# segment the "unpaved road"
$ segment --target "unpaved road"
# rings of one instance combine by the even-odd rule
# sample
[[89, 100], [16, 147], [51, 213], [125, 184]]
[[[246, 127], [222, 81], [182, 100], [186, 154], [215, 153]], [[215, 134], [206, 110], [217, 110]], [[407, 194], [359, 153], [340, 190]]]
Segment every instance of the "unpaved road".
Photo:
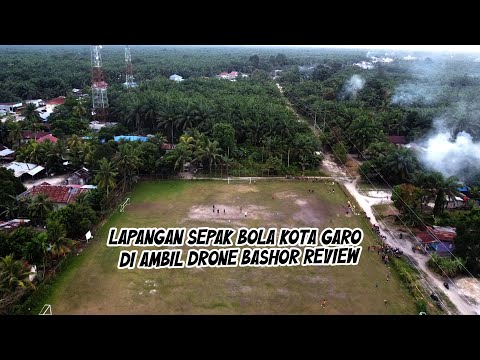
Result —
[[[366, 213], [372, 223], [381, 225], [380, 231], [386, 238], [386, 243], [391, 246], [400, 248], [420, 270], [427, 281], [426, 287], [432, 291], [441, 292], [446, 295], [451, 302], [455, 305], [460, 314], [480, 315], [480, 285], [479, 280], [469, 277], [462, 277], [454, 280], [453, 284], [449, 281], [450, 285], [450, 289], [446, 289], [443, 284], [444, 280], [430, 270], [427, 266], [428, 256], [412, 252], [413, 239], [396, 239], [389, 231], [384, 229], [384, 224], [378, 223], [376, 217], [373, 213], [371, 206], [382, 203], [388, 203], [390, 196], [387, 199], [382, 197], [371, 197], [363, 195], [357, 190], [356, 183], [359, 177], [353, 180], [353, 174], [347, 173], [346, 168], [337, 165], [330, 154], [324, 154], [323, 166], [337, 181], [342, 182], [350, 193]], [[283, 88], [277, 83], [278, 90], [283, 96]], [[317, 134], [317, 130], [311, 126], [313, 132]], [[292, 110], [298, 115], [292, 105]]]
[[[470, 299], [466, 299], [464, 293], [469, 293], [455, 283], [463, 284], [465, 280], [461, 278], [454, 281], [453, 284], [449, 281], [450, 289], [446, 290], [443, 284], [445, 280], [432, 272], [427, 266], [428, 256], [412, 251], [413, 241], [412, 236], [408, 236], [401, 239], [394, 237], [389, 229], [383, 224], [376, 219], [376, 215], [372, 209], [372, 205], [392, 203], [389, 199], [392, 193], [384, 190], [384, 194], [388, 194], [388, 198], [382, 196], [376, 197], [367, 196], [360, 193], [357, 188], [356, 184], [359, 178], [352, 181], [343, 170], [329, 159], [322, 164], [327, 170], [336, 176], [338, 181], [342, 182], [349, 192], [356, 200], [370, 219], [371, 222], [380, 226], [380, 233], [386, 237], [386, 243], [391, 246], [400, 248], [406, 256], [408, 256], [421, 272], [429, 284], [428, 288], [432, 291], [444, 293], [456, 307], [460, 314], [479, 315], [480, 311], [479, 299], [474, 300], [473, 297], [477, 292], [469, 291]], [[479, 284], [474, 280], [467, 283], [471, 287]]]

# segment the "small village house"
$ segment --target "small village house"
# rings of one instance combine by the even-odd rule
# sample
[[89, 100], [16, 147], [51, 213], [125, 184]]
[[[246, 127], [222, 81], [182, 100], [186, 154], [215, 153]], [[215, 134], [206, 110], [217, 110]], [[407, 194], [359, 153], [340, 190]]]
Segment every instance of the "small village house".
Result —
[[30, 180], [45, 169], [45, 168], [39, 165], [30, 163], [18, 162], [14, 161], [7, 164], [1, 165], [5, 168], [14, 172], [14, 176], [23, 180]]
[[36, 185], [19, 195], [19, 197], [28, 197], [32, 198], [40, 194], [44, 194], [55, 206], [56, 208], [60, 208], [64, 207], [73, 202], [77, 199], [79, 195], [88, 191], [94, 187], [88, 185], [84, 186], [80, 185], [50, 185], [49, 183], [45, 182], [39, 185]]
[[435, 253], [441, 256], [449, 255], [455, 248], [456, 229], [451, 227], [431, 226], [426, 226], [425, 230], [417, 234], [417, 236], [424, 250], [428, 253]]

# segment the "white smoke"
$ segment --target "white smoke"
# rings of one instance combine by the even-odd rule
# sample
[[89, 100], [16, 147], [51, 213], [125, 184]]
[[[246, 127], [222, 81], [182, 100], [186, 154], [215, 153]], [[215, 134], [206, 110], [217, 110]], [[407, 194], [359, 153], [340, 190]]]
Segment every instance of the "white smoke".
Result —
[[391, 100], [393, 104], [404, 105], [429, 105], [434, 103], [438, 101], [441, 94], [442, 89], [438, 86], [433, 84], [432, 85], [424, 84], [416, 84], [410, 83], [401, 85], [396, 88]]
[[458, 133], [452, 140], [452, 131], [448, 129], [443, 119], [436, 119], [434, 122], [434, 129], [427, 139], [417, 143], [425, 150], [418, 153], [419, 160], [429, 169], [441, 172], [446, 177], [453, 176], [462, 177], [463, 175], [467, 176], [471, 173], [477, 173], [480, 169], [480, 142], [474, 142], [471, 135], [463, 131]]
[[365, 84], [365, 80], [360, 76], [356, 74], [355, 74], [345, 83], [342, 89], [341, 96], [342, 99], [349, 99], [354, 100], [356, 97], [359, 91], [362, 90]]

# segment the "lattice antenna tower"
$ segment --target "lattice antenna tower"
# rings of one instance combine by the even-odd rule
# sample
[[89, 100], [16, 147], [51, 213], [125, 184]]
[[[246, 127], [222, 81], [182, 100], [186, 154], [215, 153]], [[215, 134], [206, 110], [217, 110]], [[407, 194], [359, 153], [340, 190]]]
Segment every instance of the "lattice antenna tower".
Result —
[[125, 53], [126, 73], [126, 81], [123, 85], [125, 86], [123, 87], [130, 88], [135, 87], [138, 85], [137, 84], [134, 80], [132, 67], [131, 58], [131, 54], [130, 49], [128, 45], [126, 45], [125, 49]]
[[92, 45], [91, 48], [92, 80], [92, 115], [94, 115], [94, 119], [100, 122], [106, 122], [108, 118], [108, 102], [107, 89], [108, 85], [105, 80], [102, 68], [102, 62], [101, 53], [102, 45]]

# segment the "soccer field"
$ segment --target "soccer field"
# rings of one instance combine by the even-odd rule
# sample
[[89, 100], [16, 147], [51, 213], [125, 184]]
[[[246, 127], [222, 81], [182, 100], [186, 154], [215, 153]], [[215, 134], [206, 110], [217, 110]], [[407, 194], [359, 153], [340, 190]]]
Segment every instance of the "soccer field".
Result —
[[[322, 182], [293, 181], [259, 181], [255, 183], [216, 181], [173, 181], [147, 182], [138, 184], [130, 196], [130, 203], [121, 214], [118, 209], [97, 232], [94, 239], [55, 280], [44, 303], [51, 304], [53, 314], [416, 314], [413, 298], [393, 273], [387, 282], [388, 269], [377, 254], [366, 250], [367, 246], [374, 244], [372, 234], [360, 217], [345, 212], [346, 198], [337, 184], [333, 195], [329, 190], [333, 187]], [[358, 266], [328, 266], [251, 268], [195, 268], [144, 270], [117, 270], [118, 254], [126, 248], [107, 247], [106, 243], [109, 227], [194, 227], [198, 226], [223, 227], [319, 227], [360, 227], [364, 230], [363, 250]]]

